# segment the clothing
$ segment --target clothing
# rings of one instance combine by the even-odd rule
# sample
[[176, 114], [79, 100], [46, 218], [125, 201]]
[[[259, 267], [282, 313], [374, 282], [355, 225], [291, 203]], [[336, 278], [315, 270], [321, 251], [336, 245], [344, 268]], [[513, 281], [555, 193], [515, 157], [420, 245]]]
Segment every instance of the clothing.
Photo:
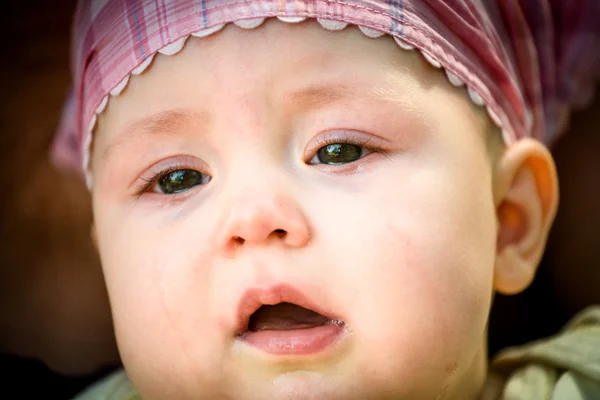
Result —
[[509, 348], [500, 352], [493, 362], [491, 368], [493, 373], [508, 377], [501, 399], [506, 400], [593, 400], [600, 399], [600, 306], [594, 306], [581, 312], [556, 336], [531, 343], [521, 347]]
[[73, 32], [72, 66], [74, 86], [73, 96], [68, 101], [56, 144], [56, 161], [81, 165], [91, 186], [91, 175], [88, 170], [89, 152], [97, 115], [101, 114], [110, 98], [126, 88], [130, 75], [138, 75], [146, 69], [157, 52], [167, 55], [177, 54], [190, 36], [203, 37], [216, 33], [225, 24], [233, 22], [247, 29], [258, 27], [265, 18], [276, 17], [285, 22], [296, 23], [308, 18], [316, 18], [325, 29], [338, 30], [349, 24], [358, 25], [367, 36], [376, 37], [385, 34], [393, 36], [402, 50], [417, 48], [433, 66], [444, 69], [450, 82], [459, 87], [466, 85], [469, 96], [476, 104], [486, 107], [491, 119], [501, 127], [505, 141], [509, 144], [519, 138], [532, 136], [550, 143], [560, 131], [573, 104], [585, 103], [591, 98], [594, 82], [600, 75], [600, 4], [597, 0], [515, 0], [509, 1], [481, 0], [313, 0], [84, 0], [79, 2]]
[[123, 370], [118, 370], [109, 376], [91, 386], [86, 390], [77, 396], [72, 400], [141, 400], [141, 398], [131, 383], [126, 374]]
[[[593, 306], [581, 312], [556, 336], [530, 343], [519, 347], [507, 349], [501, 352], [491, 364], [490, 372], [504, 377], [500, 390], [489, 399], [499, 400], [600, 400], [600, 306]], [[125, 372], [121, 370], [106, 378], [78, 396], [73, 400], [137, 400], [141, 399], [130, 382]]]

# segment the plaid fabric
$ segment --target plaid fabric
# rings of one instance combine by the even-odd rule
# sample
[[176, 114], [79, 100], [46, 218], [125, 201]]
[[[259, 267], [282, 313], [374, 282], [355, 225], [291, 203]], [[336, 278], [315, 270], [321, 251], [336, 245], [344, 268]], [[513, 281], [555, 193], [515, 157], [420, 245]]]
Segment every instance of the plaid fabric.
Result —
[[434, 66], [445, 68], [452, 83], [466, 83], [474, 102], [487, 105], [491, 117], [501, 125], [507, 142], [531, 135], [550, 144], [564, 126], [572, 106], [586, 103], [592, 97], [595, 81], [600, 74], [600, 1], [596, 0], [243, 0], [82, 0], [77, 10], [73, 30], [72, 64], [74, 88], [72, 99], [67, 103], [55, 149], [55, 159], [60, 163], [80, 166], [89, 145], [96, 115], [105, 106], [109, 92], [117, 93], [126, 85], [128, 77], [139, 66], [149, 62], [156, 52], [191, 35], [202, 36], [222, 24], [242, 20], [263, 17], [303, 17], [339, 21], [359, 26], [394, 36], [405, 47], [417, 47]]

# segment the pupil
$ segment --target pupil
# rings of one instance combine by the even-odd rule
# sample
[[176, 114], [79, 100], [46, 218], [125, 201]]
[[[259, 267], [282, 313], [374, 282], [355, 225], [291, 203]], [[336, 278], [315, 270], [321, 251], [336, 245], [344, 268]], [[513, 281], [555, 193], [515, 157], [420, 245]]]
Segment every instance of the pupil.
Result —
[[318, 150], [318, 157], [320, 162], [331, 165], [336, 165], [353, 162], [359, 159], [362, 153], [362, 149], [360, 146], [352, 144], [336, 143], [325, 146]]
[[162, 192], [166, 194], [173, 194], [187, 190], [201, 183], [202, 179], [202, 174], [197, 171], [191, 170], [178, 170], [167, 174], [159, 180], [159, 185]]

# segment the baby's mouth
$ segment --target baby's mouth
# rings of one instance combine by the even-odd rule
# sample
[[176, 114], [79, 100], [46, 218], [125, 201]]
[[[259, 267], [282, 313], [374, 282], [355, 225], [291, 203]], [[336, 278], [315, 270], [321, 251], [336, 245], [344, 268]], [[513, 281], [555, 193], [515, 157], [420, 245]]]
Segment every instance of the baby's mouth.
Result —
[[240, 340], [255, 348], [271, 355], [286, 356], [310, 355], [322, 352], [335, 344], [345, 331], [345, 323], [340, 320], [334, 320], [309, 309], [290, 303], [283, 302], [275, 305], [261, 305], [250, 317], [247, 329], [236, 337]]
[[270, 330], [280, 331], [306, 329], [314, 328], [326, 324], [330, 319], [313, 311], [291, 303], [281, 303], [274, 305], [264, 305], [251, 315], [248, 326], [248, 331], [252, 332]]

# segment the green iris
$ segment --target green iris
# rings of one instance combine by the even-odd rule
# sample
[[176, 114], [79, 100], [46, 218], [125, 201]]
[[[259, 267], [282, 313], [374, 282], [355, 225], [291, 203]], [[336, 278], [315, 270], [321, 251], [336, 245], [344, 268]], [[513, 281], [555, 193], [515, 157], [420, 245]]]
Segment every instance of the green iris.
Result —
[[317, 155], [318, 158], [321, 163], [331, 165], [339, 165], [353, 162], [359, 159], [362, 155], [362, 147], [354, 144], [334, 143], [322, 147], [318, 150]]
[[158, 187], [163, 194], [176, 194], [187, 190], [197, 185], [202, 184], [205, 177], [200, 172], [190, 169], [181, 169], [169, 173], [162, 177], [158, 182]]

